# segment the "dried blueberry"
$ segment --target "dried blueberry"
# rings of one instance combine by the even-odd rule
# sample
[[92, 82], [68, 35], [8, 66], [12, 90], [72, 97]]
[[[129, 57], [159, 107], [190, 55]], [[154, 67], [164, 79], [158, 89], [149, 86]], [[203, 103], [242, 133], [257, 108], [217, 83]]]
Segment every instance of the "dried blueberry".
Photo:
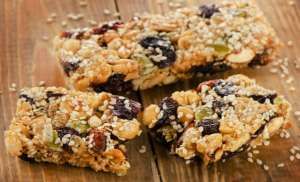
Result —
[[217, 5], [212, 4], [214, 5], [204, 5], [199, 7], [201, 8], [199, 8], [201, 12], [200, 15], [202, 18], [206, 18], [208, 19], [210, 18], [215, 14], [213, 13], [220, 12], [218, 7], [215, 6]]
[[67, 76], [70, 76], [70, 72], [72, 72], [76, 71], [79, 67], [79, 61], [75, 62], [70, 62], [64, 61], [60, 64], [62, 64], [64, 72], [65, 72]]
[[117, 28], [120, 28], [123, 24], [123, 23], [118, 21], [116, 22], [111, 22], [107, 24], [105, 24], [100, 27], [94, 28], [92, 31], [93, 34], [97, 34], [100, 35], [105, 33], [109, 30], [115, 30], [115, 31], [119, 29]]
[[89, 132], [90, 140], [94, 141], [91, 143], [93, 143], [93, 147], [92, 149], [96, 152], [101, 152], [105, 151], [106, 147], [106, 137], [103, 131], [102, 131], [98, 129], [93, 129]]
[[260, 103], [265, 103], [265, 102], [268, 98], [269, 100], [273, 105], [274, 101], [274, 100], [277, 96], [277, 95], [275, 92], [274, 94], [264, 95], [251, 95], [250, 97], [254, 100]]
[[115, 97], [116, 101], [116, 102], [113, 106], [113, 107], [112, 111], [114, 115], [119, 117], [119, 118], [131, 120], [131, 119], [136, 118], [141, 109], [141, 104], [135, 101], [123, 98], [124, 97]]
[[167, 40], [162, 37], [154, 36], [149, 36], [144, 38], [139, 42], [142, 47], [149, 50], [150, 52], [151, 53], [146, 56], [149, 56], [151, 61], [157, 66], [160, 68], [164, 68], [169, 66], [173, 64], [176, 60], [176, 55], [174, 47], [171, 43], [171, 42]]
[[22, 94], [18, 97], [21, 98], [25, 99], [25, 101], [30, 103], [32, 105], [36, 104], [35, 103], [34, 99], [25, 94]]
[[220, 117], [221, 117], [223, 112], [223, 108], [227, 106], [226, 105], [224, 102], [220, 101], [216, 101], [218, 100], [212, 102], [212, 107], [215, 113]]
[[234, 84], [231, 82], [227, 82], [223, 80], [219, 80], [215, 85], [213, 89], [214, 89], [214, 90], [218, 95], [222, 97], [227, 96], [233, 94], [235, 90], [234, 89]]
[[93, 90], [96, 92], [100, 92], [105, 91], [110, 92], [115, 94], [116, 93], [131, 91], [133, 87], [132, 82], [130, 81], [124, 81], [125, 77], [125, 75], [121, 74], [114, 74], [108, 78], [107, 82], [103, 84], [93, 85], [92, 86]]
[[198, 127], [203, 127], [202, 136], [207, 135], [214, 134], [212, 133], [217, 133], [219, 132], [219, 128], [220, 124], [218, 120], [214, 119], [205, 119], [200, 122], [198, 123], [197, 124]]

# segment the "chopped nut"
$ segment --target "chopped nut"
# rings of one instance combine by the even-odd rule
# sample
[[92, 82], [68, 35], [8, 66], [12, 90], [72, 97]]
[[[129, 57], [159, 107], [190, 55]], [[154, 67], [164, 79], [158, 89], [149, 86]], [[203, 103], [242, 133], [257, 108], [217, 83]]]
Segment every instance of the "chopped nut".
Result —
[[232, 63], [248, 63], [254, 58], [255, 54], [253, 50], [248, 48], [244, 49], [241, 52], [237, 53], [233, 53], [227, 56], [227, 60]]

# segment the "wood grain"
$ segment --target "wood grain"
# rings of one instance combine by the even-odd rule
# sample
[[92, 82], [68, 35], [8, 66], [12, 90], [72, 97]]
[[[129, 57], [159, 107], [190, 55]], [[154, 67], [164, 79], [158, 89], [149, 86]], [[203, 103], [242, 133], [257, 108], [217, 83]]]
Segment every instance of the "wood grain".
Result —
[[[104, 9], [108, 9], [113, 13], [119, 11], [121, 19], [125, 21], [131, 18], [137, 12], [165, 13], [173, 9], [168, 4], [172, 0], [159, 0], [160, 4], [153, 0], [86, 0], [88, 6], [84, 7], [79, 6], [79, 0], [4, 0], [0, 2], [0, 92], [0, 110], [1, 130], [0, 137], [3, 138], [3, 132], [8, 126], [15, 111], [16, 93], [8, 91], [12, 83], [16, 83], [18, 89], [27, 86], [37, 85], [39, 81], [44, 80], [48, 86], [64, 86], [62, 75], [53, 55], [51, 41], [52, 37], [62, 30], [79, 27], [89, 26], [88, 20], [104, 21], [114, 19], [114, 17], [102, 14]], [[289, 149], [294, 145], [300, 145], [299, 134], [300, 123], [296, 118], [291, 117], [293, 125], [290, 130], [291, 138], [285, 141], [276, 135], [271, 141], [271, 145], [267, 147], [259, 147], [260, 153], [256, 156], [271, 167], [267, 172], [261, 166], [247, 162], [247, 154], [241, 154], [224, 163], [220, 162], [207, 167], [203, 166], [199, 160], [187, 165], [183, 159], [168, 154], [163, 146], [152, 140], [144, 129], [143, 135], [137, 139], [128, 143], [129, 158], [132, 165], [128, 175], [122, 178], [106, 173], [97, 173], [89, 169], [84, 169], [67, 166], [60, 166], [52, 164], [38, 163], [30, 163], [8, 156], [5, 150], [4, 141], [0, 139], [0, 181], [126, 181], [162, 181], [166, 182], [187, 181], [299, 181], [300, 173], [300, 160], [289, 161]], [[280, 57], [290, 57], [289, 72], [296, 80], [293, 84], [297, 91], [291, 92], [286, 85], [286, 79], [281, 79], [276, 75], [269, 72], [270, 66], [254, 70], [248, 69], [233, 71], [204, 78], [198, 78], [162, 87], [158, 87], [137, 93], [131, 94], [132, 98], [139, 100], [146, 106], [152, 103], [158, 103], [160, 99], [171, 94], [174, 90], [184, 90], [195, 87], [201, 81], [213, 78], [222, 78], [232, 74], [240, 72], [256, 79], [258, 83], [268, 88], [277, 90], [286, 96], [295, 110], [300, 110], [300, 104], [298, 103], [300, 84], [297, 80], [300, 75], [300, 70], [295, 68], [293, 61], [297, 59], [300, 51], [300, 0], [294, 1], [296, 5], [292, 6], [285, 0], [266, 0], [257, 2], [284, 43], [292, 39], [294, 46], [290, 47], [283, 47]], [[84, 19], [77, 21], [66, 19], [69, 13], [84, 13]], [[218, 0], [208, 1], [187, 0], [182, 2], [186, 5], [196, 5], [206, 2], [214, 2]], [[52, 12], [58, 14], [54, 22], [46, 24], [46, 20]], [[137, 151], [144, 144], [147, 148], [147, 153], [141, 154]], [[69, 23], [67, 28], [61, 27], [61, 22], [65, 20]], [[277, 168], [276, 165], [282, 162], [286, 163], [284, 168]], [[43, 35], [49, 37], [48, 41], [42, 40]]]

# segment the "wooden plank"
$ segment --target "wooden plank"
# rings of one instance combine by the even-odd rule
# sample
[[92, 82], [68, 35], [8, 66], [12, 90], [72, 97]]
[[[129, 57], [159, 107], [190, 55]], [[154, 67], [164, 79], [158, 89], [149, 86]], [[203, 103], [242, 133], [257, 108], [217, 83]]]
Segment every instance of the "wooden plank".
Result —
[[[260, 181], [280, 181], [288, 179], [292, 181], [297, 181], [297, 178], [292, 178], [292, 176], [298, 177], [300, 175], [295, 172], [299, 169], [299, 160], [293, 163], [288, 161], [289, 153], [289, 149], [294, 145], [299, 145], [298, 133], [299, 129], [299, 122], [292, 118], [293, 126], [291, 130], [291, 138], [288, 140], [283, 140], [275, 136], [271, 142], [271, 146], [265, 147], [259, 147], [261, 153], [256, 157], [266, 162], [267, 165], [271, 166], [269, 171], [265, 171], [262, 166], [247, 162], [247, 157], [246, 153], [234, 157], [225, 163], [220, 162], [207, 167], [203, 166], [199, 161], [186, 166], [185, 162], [177, 157], [168, 155], [164, 147], [154, 142], [154, 151], [157, 157], [156, 161], [162, 181], [252, 181], [256, 179]], [[285, 95], [291, 102], [295, 110], [299, 109], [299, 105], [297, 102], [297, 95], [299, 95], [299, 91], [295, 92], [291, 92], [286, 89], [284, 79], [279, 79], [277, 75], [271, 74], [269, 70], [271, 66], [267, 66], [258, 70], [252, 70], [248, 69], [233, 71], [204, 78], [196, 78], [189, 81], [185, 81], [167, 86], [162, 87], [158, 87], [141, 92], [142, 101], [145, 107], [150, 104], [159, 102], [164, 97], [176, 90], [184, 90], [195, 87], [200, 81], [216, 78], [223, 78], [235, 73], [242, 73], [254, 78], [261, 84], [268, 88], [277, 90]], [[269, 0], [267, 1], [259, 1], [259, 5], [284, 42], [291, 40], [298, 41], [293, 44], [299, 44], [300, 36], [296, 33], [299, 28], [300, 17], [297, 8], [300, 4], [299, 3], [294, 7], [289, 6], [287, 1], [281, 1]], [[174, 1], [168, 1], [164, 0], [156, 1], [146, 0], [148, 1], [130, 0], [124, 1], [118, 0], [118, 5], [121, 15], [127, 19], [136, 12], [141, 12], [145, 11], [159, 13], [163, 14], [167, 11], [171, 10], [169, 3], [174, 3]], [[295, 45], [292, 49], [285, 48], [282, 52], [282, 56], [288, 56], [294, 59], [299, 48]], [[191, 0], [183, 2], [191, 5], [217, 2], [205, 0], [198, 1]], [[295, 77], [299, 76], [299, 69], [297, 72], [291, 62], [290, 67], [291, 75]], [[288, 167], [281, 169], [277, 168], [277, 163], [285, 162]], [[299, 88], [299, 81], [293, 85], [296, 89]]]
[[[20, 88], [27, 86], [37, 85], [41, 80], [45, 81], [47, 86], [64, 86], [62, 74], [52, 53], [52, 39], [57, 33], [66, 29], [89, 26], [88, 20], [105, 21], [116, 18], [112, 16], [104, 15], [103, 10], [106, 9], [113, 13], [117, 11], [114, 1], [96, 0], [87, 0], [87, 7], [80, 7], [79, 1], [71, 0], [60, 1], [48, 0], [43, 1], [29, 0], [24, 1], [12, 0], [12, 1], [0, 1], [0, 38], [1, 42], [0, 47], [0, 91], [4, 92], [0, 95], [0, 107], [1, 133], [1, 138], [3, 138], [3, 132], [8, 126], [15, 111], [15, 105], [17, 93], [9, 92], [9, 88], [12, 83], [16, 83], [17, 87]], [[138, 181], [155, 181], [152, 170], [153, 164], [150, 150], [143, 154], [138, 153], [139, 148], [144, 144], [149, 150], [150, 146], [144, 133], [139, 138], [127, 144], [128, 152], [128, 157], [131, 163], [131, 168], [126, 176], [121, 178], [108, 173], [97, 173], [89, 169], [85, 169], [67, 166], [68, 165], [60, 166], [54, 164], [36, 163], [31, 164], [9, 156], [4, 149], [4, 140], [0, 140], [0, 158], [1, 162], [0, 167], [0, 181], [104, 181], [117, 181], [121, 179], [126, 182], [134, 179]], [[83, 19], [77, 21], [68, 19], [67, 15], [71, 13], [77, 14], [81, 13], [84, 15]], [[54, 12], [57, 16], [52, 23], [46, 23], [47, 18]], [[62, 27], [61, 22], [67, 20], [67, 28]], [[135, 99], [140, 99], [136, 93], [130, 96]], [[50, 39], [46, 41], [41, 39], [45, 36]]]

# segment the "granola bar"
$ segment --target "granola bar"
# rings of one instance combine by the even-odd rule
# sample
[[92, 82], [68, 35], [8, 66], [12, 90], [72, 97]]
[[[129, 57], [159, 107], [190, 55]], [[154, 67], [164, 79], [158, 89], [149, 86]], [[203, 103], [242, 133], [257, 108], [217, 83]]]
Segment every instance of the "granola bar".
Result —
[[159, 85], [169, 84], [181, 79], [185, 79], [197, 75], [209, 74], [237, 68], [266, 64], [272, 60], [276, 53], [280, 43], [274, 31], [268, 23], [260, 10], [251, 2], [231, 1], [213, 5], [204, 5], [199, 7], [192, 7], [175, 10], [164, 15], [154, 14], [147, 14], [136, 17], [125, 23], [117, 21], [102, 23], [98, 27], [77, 29], [63, 32], [54, 39], [54, 44], [56, 55], [64, 71], [70, 87], [83, 91], [113, 91], [140, 90], [147, 89]]
[[63, 88], [50, 87], [46, 88], [42, 87], [35, 87], [33, 88], [26, 88], [21, 91], [18, 100], [16, 113], [7, 131], [5, 131], [5, 139], [6, 147], [9, 153], [14, 156], [18, 156], [24, 160], [41, 162], [41, 161], [59, 164], [67, 163], [79, 167], [89, 167], [97, 171], [105, 171], [115, 173], [118, 175], [125, 175], [130, 166], [125, 153], [125, 149], [123, 143], [136, 137], [141, 134], [140, 124], [136, 119], [141, 107], [139, 103], [124, 97], [114, 95], [105, 92], [99, 93], [84, 93], [77, 91], [69, 91]]
[[201, 157], [206, 164], [230, 157], [234, 154], [254, 145], [259, 145], [269, 140], [272, 135], [288, 124], [288, 117], [290, 108], [289, 103], [275, 92], [259, 86], [252, 80], [242, 75], [235, 75], [225, 79], [212, 80], [201, 83], [196, 90], [180, 91], [175, 92], [169, 97], [164, 98], [159, 105], [152, 104], [145, 109], [143, 116], [143, 121], [149, 128], [152, 135], [157, 139], [168, 146], [172, 152], [185, 159], [191, 159], [197, 156]]

